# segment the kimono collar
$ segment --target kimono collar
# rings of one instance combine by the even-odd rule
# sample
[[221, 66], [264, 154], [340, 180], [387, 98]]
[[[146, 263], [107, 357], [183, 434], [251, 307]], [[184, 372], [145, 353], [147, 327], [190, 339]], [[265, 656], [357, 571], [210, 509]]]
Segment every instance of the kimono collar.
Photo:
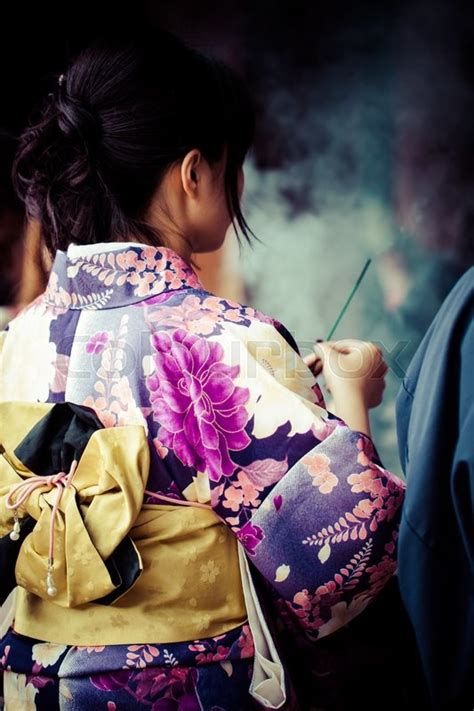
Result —
[[66, 253], [58, 250], [43, 299], [49, 304], [68, 309], [88, 309], [92, 310], [130, 305], [170, 291], [185, 289], [203, 289], [197, 276], [190, 266], [174, 251], [163, 247], [158, 248], [137, 243], [114, 242], [83, 246], [71, 245]]

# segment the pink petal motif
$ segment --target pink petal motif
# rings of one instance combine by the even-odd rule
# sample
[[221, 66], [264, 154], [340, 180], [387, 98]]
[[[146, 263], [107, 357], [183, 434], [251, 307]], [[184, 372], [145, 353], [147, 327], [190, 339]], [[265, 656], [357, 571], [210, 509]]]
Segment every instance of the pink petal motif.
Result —
[[208, 411], [206, 399], [202, 397], [203, 388], [201, 382], [197, 378], [191, 375], [186, 372], [182, 380], [182, 386], [187, 390], [192, 401], [196, 402], [196, 404], [202, 404], [200, 409], [203, 416]]
[[[221, 344], [215, 341], [205, 341], [205, 339], [199, 339], [195, 335], [195, 339], [205, 343], [209, 349], [209, 358], [206, 363], [208, 367], [214, 363], [218, 363], [222, 361], [224, 356], [224, 352], [223, 348]], [[231, 367], [224, 364], [228, 371], [230, 376]]]
[[246, 550], [251, 555], [255, 555], [256, 549], [265, 537], [263, 530], [259, 526], [255, 525], [249, 520], [240, 530], [237, 534], [237, 538], [239, 539]]
[[112, 672], [108, 672], [104, 674], [98, 674], [91, 677], [91, 683], [97, 688], [104, 691], [113, 691], [118, 690], [127, 686], [129, 675], [129, 669], [121, 670]]
[[201, 471], [205, 469], [205, 461], [196, 451], [196, 450], [188, 440], [185, 435], [184, 431], [181, 431], [173, 436], [169, 448], [176, 452], [179, 452], [181, 461], [187, 466], [193, 467], [198, 470]]
[[273, 501], [276, 511], [279, 511], [282, 505], [283, 500], [281, 495], [278, 495], [274, 497]]
[[55, 368], [55, 374], [53, 382], [51, 385], [51, 391], [55, 393], [65, 392], [66, 386], [67, 376], [69, 368], [69, 356], [58, 353], [56, 357]]
[[214, 362], [209, 368], [208, 373], [211, 374], [219, 373], [223, 373], [227, 375], [233, 380], [238, 377], [241, 368], [237, 365], [233, 366], [229, 366], [223, 363], [218, 362]]
[[188, 441], [191, 447], [198, 448], [201, 440], [199, 422], [193, 412], [191, 407], [189, 407], [185, 419], [184, 417], [183, 431], [184, 435]]
[[174, 358], [169, 354], [165, 352], [159, 362], [156, 362], [156, 372], [159, 378], [164, 380], [168, 380], [173, 383], [182, 379], [183, 372], [179, 367]]
[[[173, 412], [180, 413], [185, 413], [189, 406], [189, 398], [184, 394], [180, 393], [178, 389], [172, 385], [169, 381], [163, 381], [161, 384], [161, 393], [165, 403]], [[150, 379], [152, 387], [154, 385], [156, 386], [151, 388], [156, 391], [158, 388], [158, 383], [154, 384], [153, 375]]]
[[236, 487], [232, 485], [225, 490], [223, 505], [225, 508], [229, 509], [234, 512], [238, 512], [240, 509], [244, 498], [242, 489]]
[[219, 446], [219, 438], [218, 433], [213, 423], [206, 422], [204, 419], [199, 422], [199, 433], [200, 433], [202, 442], [205, 448], [210, 449], [215, 448]]
[[191, 353], [184, 344], [180, 343], [174, 343], [171, 350], [171, 354], [176, 364], [179, 369], [185, 372], [193, 372], [193, 357]]
[[90, 354], [102, 352], [107, 344], [109, 340], [109, 334], [106, 332], [97, 332], [92, 336], [86, 344], [86, 352]]
[[183, 414], [172, 411], [162, 400], [161, 402], [153, 403], [154, 414], [159, 414], [159, 419], [160, 425], [171, 433], [177, 433], [182, 431], [184, 426], [185, 417]]
[[237, 451], [244, 449], [250, 444], [251, 440], [246, 431], [242, 429], [241, 431], [233, 433], [224, 432], [225, 438], [227, 442], [228, 448]]
[[330, 459], [325, 453], [312, 453], [307, 455], [302, 459], [302, 463], [305, 465], [308, 472], [313, 479], [313, 485], [319, 488], [320, 493], [325, 494], [330, 494], [334, 487], [338, 485], [338, 478], [330, 469]]
[[354, 493], [368, 493], [375, 497], [379, 496], [382, 493], [383, 485], [381, 478], [381, 472], [374, 466], [359, 473], [351, 474], [347, 479], [348, 483], [352, 485], [351, 490]]
[[[237, 433], [241, 433], [248, 420], [248, 413], [244, 407], [238, 407], [233, 410], [216, 412], [216, 419], [220, 430], [229, 434], [233, 432]], [[248, 395], [248, 389], [247, 392], [247, 397]]]
[[230, 476], [235, 470], [236, 466], [229, 457], [228, 451], [225, 442], [223, 447], [220, 446], [220, 439], [219, 442], [219, 447], [214, 449], [213, 448], [205, 449], [206, 461], [209, 478], [213, 481], [220, 481], [221, 475]]
[[151, 340], [155, 352], [154, 357], [155, 373], [146, 380], [154, 418], [161, 426], [158, 435], [163, 445], [172, 448], [177, 457], [186, 465], [207, 473], [213, 481], [219, 481], [221, 477], [232, 475], [236, 468], [229, 452], [245, 449], [251, 441], [245, 429], [250, 416], [244, 405], [249, 399], [249, 391], [234, 384], [239, 372], [239, 368], [228, 366], [224, 361], [224, 350], [220, 344], [181, 329], [155, 332]]
[[193, 361], [195, 365], [195, 372], [199, 376], [203, 367], [209, 368], [210, 366], [209, 362], [211, 355], [210, 349], [208, 344], [203, 338], [201, 343], [199, 339], [200, 338], [193, 336], [194, 341], [188, 342], [188, 346], [193, 357]]
[[241, 405], [245, 405], [248, 400], [249, 392], [247, 388], [238, 388], [238, 391], [234, 391], [230, 397], [227, 401], [222, 402], [220, 410], [223, 414], [227, 414], [232, 411], [237, 407]]
[[158, 388], [159, 384], [159, 380], [156, 374], [153, 374], [148, 378], [147, 383], [148, 388], [151, 393], [154, 393]]
[[212, 371], [206, 382], [206, 391], [212, 392], [213, 401], [215, 405], [225, 403], [232, 397], [235, 387], [232, 379], [227, 374], [221, 373], [212, 373]]
[[357, 460], [360, 465], [364, 466], [369, 466], [374, 459], [375, 453], [372, 441], [366, 437], [364, 438], [360, 437], [357, 443], [357, 446], [359, 453]]
[[369, 499], [364, 499], [359, 501], [357, 505], [354, 507], [353, 512], [358, 518], [366, 519], [370, 518], [373, 512], [374, 508], [374, 503]]

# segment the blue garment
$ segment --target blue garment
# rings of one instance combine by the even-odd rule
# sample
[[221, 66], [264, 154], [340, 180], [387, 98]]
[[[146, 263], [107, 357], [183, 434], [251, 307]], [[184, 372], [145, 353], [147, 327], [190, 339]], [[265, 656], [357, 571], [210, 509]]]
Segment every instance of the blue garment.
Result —
[[402, 597], [414, 628], [434, 708], [453, 709], [473, 708], [474, 696], [474, 382], [474, 268], [470, 268], [459, 281], [448, 296], [427, 333], [410, 365], [397, 401], [397, 423], [401, 460], [407, 479], [407, 491], [399, 537], [399, 577]]

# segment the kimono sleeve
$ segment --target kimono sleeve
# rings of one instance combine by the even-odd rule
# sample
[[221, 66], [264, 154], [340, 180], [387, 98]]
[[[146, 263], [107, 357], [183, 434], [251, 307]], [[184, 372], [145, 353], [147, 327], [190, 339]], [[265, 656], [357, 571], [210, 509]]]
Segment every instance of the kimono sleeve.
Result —
[[154, 335], [154, 348], [158, 352], [154, 404], [155, 414], [160, 423], [159, 438], [187, 466], [196, 471], [195, 482], [183, 492], [186, 498], [204, 502], [210, 499], [213, 509], [242, 543], [250, 560], [273, 588], [284, 611], [314, 639], [335, 630], [365, 607], [395, 572], [395, 545], [404, 486], [401, 481], [382, 468], [369, 438], [352, 430], [324, 409], [312, 375], [301, 358], [272, 323], [253, 320], [246, 324], [228, 323], [208, 337], [179, 330]]
[[192, 441], [203, 443], [203, 460], [198, 468], [204, 471], [210, 485], [212, 507], [242, 543], [251, 561], [276, 592], [281, 613], [314, 639], [331, 633], [359, 613], [384, 586], [396, 571], [395, 549], [404, 487], [403, 482], [382, 468], [370, 439], [348, 427], [321, 407], [321, 396], [311, 373], [297, 353], [271, 324], [253, 323], [249, 327], [229, 326], [221, 338], [208, 343], [209, 373], [204, 389], [206, 396], [195, 409], [197, 419], [188, 427]]

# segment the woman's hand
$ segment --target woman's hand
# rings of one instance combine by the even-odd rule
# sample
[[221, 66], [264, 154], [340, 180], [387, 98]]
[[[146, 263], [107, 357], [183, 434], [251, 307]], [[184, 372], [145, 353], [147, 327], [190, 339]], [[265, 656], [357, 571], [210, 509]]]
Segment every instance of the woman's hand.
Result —
[[322, 342], [314, 344], [315, 352], [304, 360], [316, 375], [322, 372], [328, 390], [334, 399], [335, 413], [344, 420], [349, 426], [369, 434], [368, 410], [375, 407], [381, 403], [385, 386], [385, 375], [388, 369], [383, 357], [381, 349], [373, 343], [350, 339], [333, 342]]

